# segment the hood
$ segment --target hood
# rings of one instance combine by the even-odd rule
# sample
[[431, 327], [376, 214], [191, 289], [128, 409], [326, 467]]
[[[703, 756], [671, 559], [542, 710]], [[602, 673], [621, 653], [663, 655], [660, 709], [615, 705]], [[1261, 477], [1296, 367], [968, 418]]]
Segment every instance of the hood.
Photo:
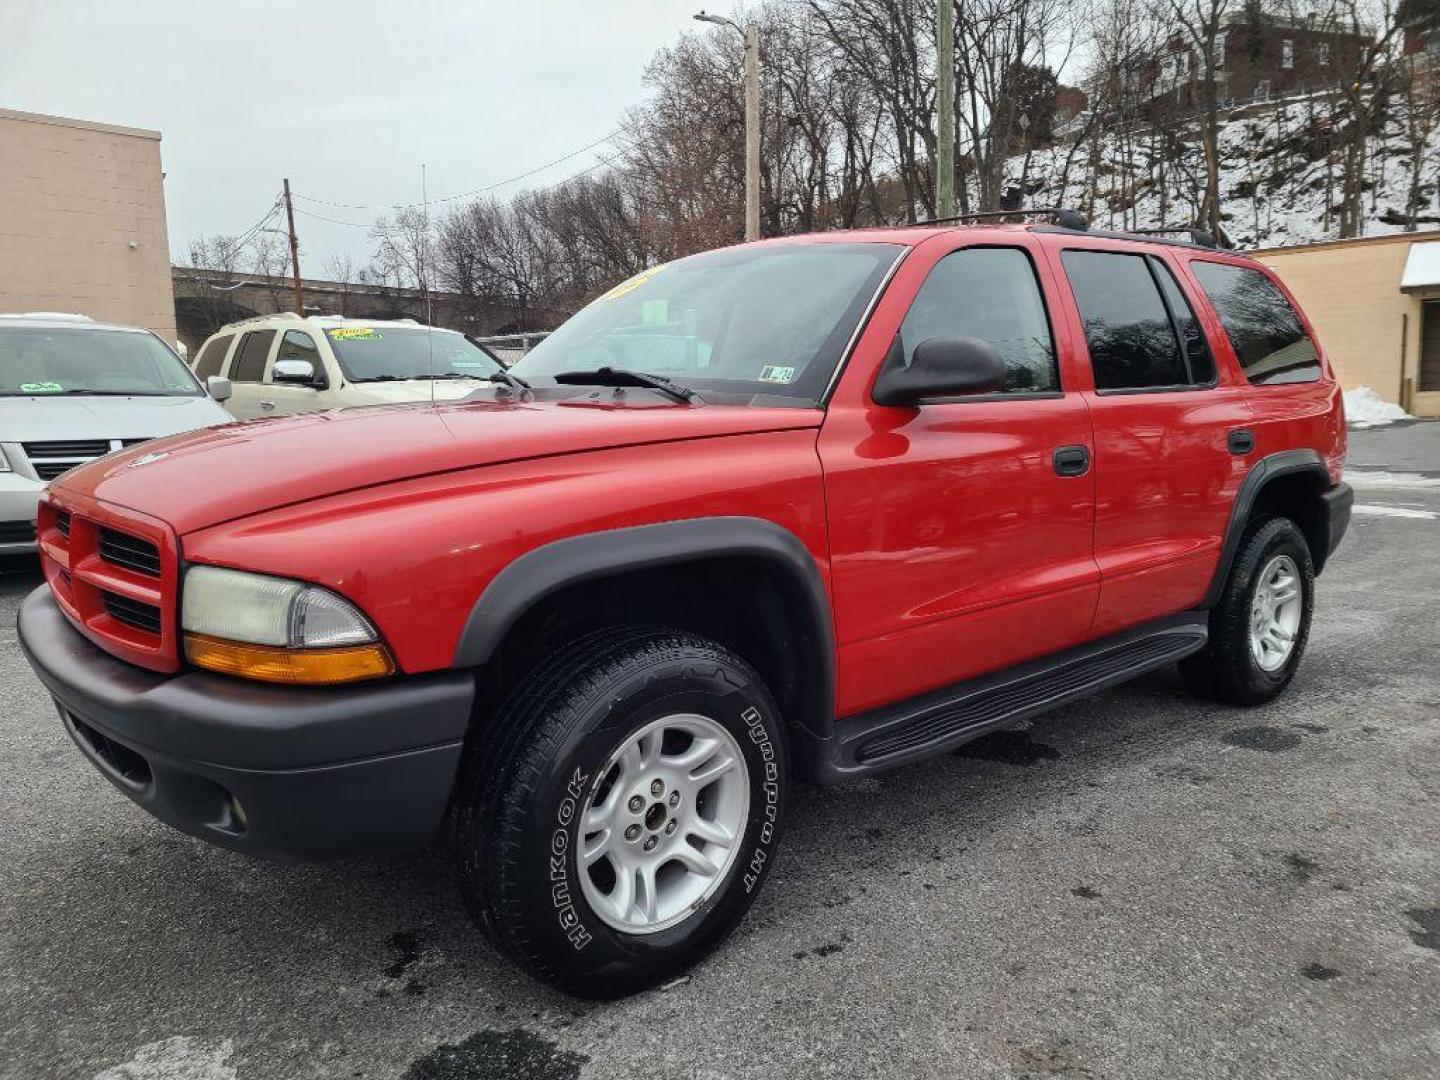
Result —
[[228, 422], [232, 417], [209, 397], [119, 397], [97, 396], [16, 397], [0, 396], [0, 441], [14, 443], [47, 441], [152, 438]]
[[351, 383], [346, 386], [344, 392], [347, 401], [357, 404], [398, 404], [432, 401], [432, 384], [434, 401], [449, 401], [461, 399], [481, 388], [492, 385], [486, 380], [436, 380], [420, 379], [394, 382], [364, 383]]
[[633, 404], [588, 394], [562, 400], [505, 401], [491, 398], [435, 405], [376, 406], [236, 423], [145, 444], [112, 454], [64, 475], [54, 487], [134, 509], [169, 522], [181, 534], [285, 505], [418, 476], [545, 456], [650, 443], [820, 426], [823, 414], [819, 409], [651, 403], [636, 397]]

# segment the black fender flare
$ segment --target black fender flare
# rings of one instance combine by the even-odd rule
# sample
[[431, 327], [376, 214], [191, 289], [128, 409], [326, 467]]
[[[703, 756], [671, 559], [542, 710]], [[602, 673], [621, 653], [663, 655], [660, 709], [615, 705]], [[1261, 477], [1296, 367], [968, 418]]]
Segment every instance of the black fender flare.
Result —
[[[1331, 487], [1330, 475], [1321, 454], [1312, 449], [1296, 449], [1273, 453], [1257, 461], [1244, 478], [1234, 500], [1221, 547], [1219, 560], [1202, 605], [1205, 609], [1212, 608], [1219, 600], [1254, 506], [1263, 488], [1278, 477], [1311, 472], [1319, 480], [1322, 491]], [[1317, 572], [1340, 537], [1334, 536], [1328, 538], [1316, 555]]]
[[772, 521], [756, 517], [724, 516], [680, 520], [580, 534], [541, 545], [513, 560], [487, 585], [473, 607], [456, 646], [452, 667], [473, 669], [486, 663], [522, 615], [539, 601], [563, 588], [619, 573], [710, 558], [740, 556], [760, 560], [784, 576], [795, 621], [802, 629], [802, 656], [796, 659], [807, 666], [802, 681], [803, 715], [791, 717], [812, 745], [795, 748], [798, 762], [820, 752], [833, 735], [836, 686], [836, 641], [829, 597], [821, 572], [807, 546], [793, 533]]

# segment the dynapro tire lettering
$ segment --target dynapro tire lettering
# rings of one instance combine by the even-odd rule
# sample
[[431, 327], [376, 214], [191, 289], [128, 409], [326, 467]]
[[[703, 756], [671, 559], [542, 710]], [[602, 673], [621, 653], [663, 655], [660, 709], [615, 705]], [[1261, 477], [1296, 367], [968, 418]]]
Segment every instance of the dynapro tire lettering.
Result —
[[587, 777], [577, 768], [556, 811], [557, 826], [551, 835], [549, 869], [552, 902], [560, 926], [576, 950], [581, 950], [593, 939], [581, 920], [570, 894], [567, 869], [571, 830], [585, 787]]
[[779, 806], [779, 775], [774, 746], [759, 710], [751, 706], [740, 715], [745, 723], [751, 740], [761, 755], [763, 767], [764, 816], [756, 848], [749, 861], [744, 874], [744, 886], [747, 893], [751, 893], [758, 884], [768, 857], [768, 850], [774, 838]]

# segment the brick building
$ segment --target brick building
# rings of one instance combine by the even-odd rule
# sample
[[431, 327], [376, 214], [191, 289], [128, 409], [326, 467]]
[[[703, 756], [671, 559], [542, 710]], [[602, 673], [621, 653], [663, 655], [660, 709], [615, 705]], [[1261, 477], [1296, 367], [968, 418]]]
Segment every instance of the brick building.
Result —
[[175, 318], [171, 287], [159, 132], [86, 121], [0, 109], [0, 311], [52, 310], [84, 314], [100, 320], [146, 327], [172, 343], [175, 339]]

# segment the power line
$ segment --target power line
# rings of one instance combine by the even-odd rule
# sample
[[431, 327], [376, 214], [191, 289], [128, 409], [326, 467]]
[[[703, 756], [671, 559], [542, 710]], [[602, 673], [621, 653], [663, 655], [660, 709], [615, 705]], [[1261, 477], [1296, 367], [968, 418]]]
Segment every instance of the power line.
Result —
[[[622, 133], [618, 128], [601, 138], [567, 154], [507, 179], [453, 195], [435, 198], [431, 203], [451, 202], [484, 194], [525, 179], [565, 162], [614, 139]], [[378, 207], [370, 205], [338, 202], [310, 196], [295, 192], [294, 198], [324, 205], [342, 208], [368, 210], [380, 210], [412, 208], [421, 203], [402, 203], [389, 207]], [[334, 222], [340, 224], [356, 224], [351, 222]]]
[[281, 203], [281, 197], [277, 194], [267, 213], [254, 225], [235, 241], [236, 248], [242, 247], [268, 223], [279, 210]]

